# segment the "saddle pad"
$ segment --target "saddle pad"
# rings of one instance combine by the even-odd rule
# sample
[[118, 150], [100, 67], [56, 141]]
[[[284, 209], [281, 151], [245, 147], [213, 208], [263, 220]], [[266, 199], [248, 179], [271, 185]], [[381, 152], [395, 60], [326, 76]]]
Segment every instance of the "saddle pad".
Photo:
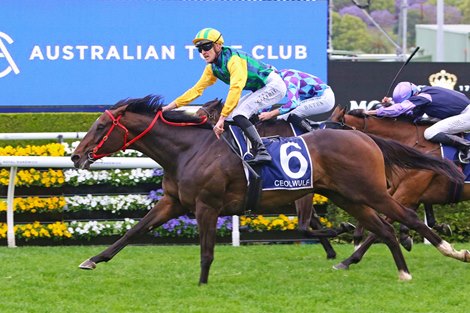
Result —
[[[309, 189], [313, 187], [312, 176], [312, 165], [311, 158], [303, 138], [299, 137], [277, 137], [273, 138], [263, 138], [262, 140], [273, 159], [272, 162], [261, 165], [262, 190], [290, 190]], [[247, 141], [239, 127], [230, 125], [229, 128], [238, 146], [240, 154], [245, 160], [250, 155]]]
[[[458, 157], [459, 150], [456, 148], [451, 146], [443, 145], [441, 143], [441, 155], [446, 158], [453, 162], [462, 166], [462, 169], [465, 176], [465, 183], [470, 183], [470, 164], [461, 164]], [[470, 140], [470, 133], [466, 133], [464, 137], [466, 138], [464, 139]]]
[[293, 132], [294, 136], [299, 136], [306, 133], [302, 130], [293, 124], [291, 123], [289, 123], [290, 126]]

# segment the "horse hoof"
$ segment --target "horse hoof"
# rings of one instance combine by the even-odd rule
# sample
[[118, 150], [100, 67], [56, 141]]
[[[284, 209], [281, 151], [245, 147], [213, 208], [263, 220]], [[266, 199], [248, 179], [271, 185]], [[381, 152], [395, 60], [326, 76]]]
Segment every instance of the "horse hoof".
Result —
[[351, 232], [355, 230], [356, 229], [355, 225], [351, 224], [353, 223], [346, 222], [342, 222], [340, 225], [343, 230], [343, 232]]
[[333, 266], [333, 269], [338, 270], [348, 270], [349, 268], [350, 267], [342, 263], [340, 263], [338, 264]]
[[329, 260], [336, 259], [336, 253], [330, 253], [332, 254], [327, 254], [327, 259]]
[[450, 225], [446, 224], [439, 224], [434, 227], [436, 231], [437, 231], [441, 234], [448, 236], [450, 236], [452, 235], [452, 231]]
[[413, 246], [413, 239], [410, 237], [405, 238], [407, 239], [401, 240], [401, 244], [407, 251], [411, 251]]
[[464, 262], [470, 262], [470, 252], [469, 250], [465, 250], [464, 255]]
[[96, 268], [96, 263], [92, 261], [89, 259], [85, 261], [79, 265], [80, 270], [81, 269], [88, 270], [92, 270]]
[[412, 280], [412, 278], [411, 274], [408, 273], [403, 271], [400, 271], [399, 274], [399, 280], [402, 281], [408, 281]]

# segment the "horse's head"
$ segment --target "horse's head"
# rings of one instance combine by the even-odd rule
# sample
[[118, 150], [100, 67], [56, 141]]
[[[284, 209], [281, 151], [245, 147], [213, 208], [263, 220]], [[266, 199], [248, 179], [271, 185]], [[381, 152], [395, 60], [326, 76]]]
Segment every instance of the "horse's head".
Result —
[[344, 107], [339, 105], [335, 107], [335, 108], [328, 119], [327, 120], [327, 121], [334, 122], [343, 122], [344, 120], [344, 116], [346, 112], [346, 107]]
[[338, 105], [333, 111], [329, 118], [325, 121], [320, 124], [320, 128], [342, 129], [351, 130], [356, 128], [350, 126], [345, 123], [346, 107], [345, 107]]
[[354, 116], [360, 118], [367, 118], [369, 115], [366, 114], [364, 109], [353, 109], [346, 113], [349, 115]]
[[205, 116], [207, 117], [209, 122], [215, 125], [217, 122], [219, 118], [224, 104], [221, 99], [215, 98], [217, 99], [215, 99], [204, 104], [196, 111], [196, 115], [201, 116], [199, 117]]
[[[92, 163], [101, 158], [112, 154], [120, 150], [124, 150], [144, 134], [150, 129], [149, 122], [144, 121], [145, 115], [140, 114], [131, 114], [140, 111], [145, 111], [155, 117], [161, 114], [162, 97], [148, 95], [146, 98], [121, 100], [109, 109], [104, 112], [93, 124], [73, 153], [71, 158], [76, 168], [84, 169], [89, 168]], [[142, 133], [138, 136], [131, 130], [137, 130]]]

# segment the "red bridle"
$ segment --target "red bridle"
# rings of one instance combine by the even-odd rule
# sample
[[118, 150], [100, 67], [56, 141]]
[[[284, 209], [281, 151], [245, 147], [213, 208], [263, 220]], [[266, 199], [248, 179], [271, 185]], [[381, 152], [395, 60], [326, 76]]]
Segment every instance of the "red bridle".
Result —
[[171, 122], [165, 119], [161, 110], [157, 111], [155, 116], [149, 125], [145, 130], [135, 137], [128, 142], [128, 135], [129, 131], [120, 121], [123, 115], [119, 114], [116, 118], [108, 109], [104, 112], [112, 119], [112, 124], [110, 128], [105, 135], [98, 144], [92, 151], [89, 156], [90, 159], [94, 161], [112, 154], [116, 152], [114, 152], [103, 154], [97, 154], [97, 152], [104, 144], [108, 139], [110, 135], [117, 126], [124, 130], [124, 142], [123, 146], [119, 149], [117, 151], [121, 150], [124, 151], [132, 144], [141, 138], [149, 132], [153, 127], [159, 118], [165, 123], [172, 126], [190, 126], [201, 125], [207, 122], [207, 116], [201, 116], [202, 120], [196, 123], [190, 122]]

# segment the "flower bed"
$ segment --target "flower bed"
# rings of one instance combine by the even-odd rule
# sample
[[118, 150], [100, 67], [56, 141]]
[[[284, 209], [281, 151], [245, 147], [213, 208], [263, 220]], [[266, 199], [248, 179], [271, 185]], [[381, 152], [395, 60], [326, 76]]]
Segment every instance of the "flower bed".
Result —
[[[59, 243], [97, 242], [103, 238], [114, 240], [125, 232], [152, 207], [161, 199], [164, 191], [160, 188], [163, 174], [162, 169], [148, 170], [139, 169], [127, 170], [84, 170], [22, 169], [17, 172], [14, 185], [27, 196], [14, 198], [15, 224], [15, 236], [17, 240], [28, 244], [53, 241]], [[198, 237], [197, 222], [192, 218], [184, 216], [168, 222], [149, 233], [143, 240], [177, 238], [186, 238], [195, 241]], [[246, 237], [250, 232], [282, 231], [287, 234], [296, 229], [297, 218], [291, 219], [284, 215], [277, 217], [265, 217], [261, 216], [257, 219], [242, 218], [242, 224], [248, 232], [241, 235]], [[70, 144], [60, 144], [56, 143], [43, 146], [11, 147], [0, 148], [0, 155], [17, 155], [62, 156], [71, 154], [78, 142]], [[218, 238], [231, 238], [231, 217], [219, 218], [217, 229]], [[127, 190], [145, 184], [156, 187], [149, 191], [129, 194]], [[9, 179], [9, 170], [0, 169], [0, 185], [7, 186]], [[0, 199], [0, 221], [5, 221], [6, 201]], [[108, 186], [110, 194], [95, 195], [95, 191], [102, 185]], [[6, 239], [6, 224], [0, 222], [0, 240]], [[315, 194], [314, 203], [319, 204], [326, 203], [327, 198]], [[125, 153], [118, 153], [124, 156], [143, 156], [139, 153], [132, 150]], [[36, 192], [33, 196], [27, 194], [32, 190]], [[92, 191], [83, 195], [81, 190]], [[113, 193], [125, 191], [126, 195]], [[52, 191], [53, 196], [43, 196]], [[70, 190], [70, 197], [68, 194], [65, 190]], [[264, 230], [260, 225], [266, 226]], [[130, 216], [136, 218], [125, 218]]]
[[[58, 222], [47, 224], [43, 224], [37, 221], [30, 224], [15, 225], [14, 230], [16, 239], [32, 240], [42, 238], [58, 240], [71, 239], [83, 239], [90, 240], [97, 237], [101, 237], [122, 235], [138, 222], [135, 220], [126, 218], [121, 221], [82, 221]], [[198, 238], [198, 230], [196, 220], [187, 216], [183, 216], [178, 218], [173, 219], [149, 232], [150, 236], [163, 238], [170, 237]], [[230, 236], [232, 231], [232, 224], [231, 217], [219, 217], [217, 224], [217, 235], [220, 237]], [[0, 239], [6, 238], [7, 230], [7, 225], [4, 223], [0, 223]]]

